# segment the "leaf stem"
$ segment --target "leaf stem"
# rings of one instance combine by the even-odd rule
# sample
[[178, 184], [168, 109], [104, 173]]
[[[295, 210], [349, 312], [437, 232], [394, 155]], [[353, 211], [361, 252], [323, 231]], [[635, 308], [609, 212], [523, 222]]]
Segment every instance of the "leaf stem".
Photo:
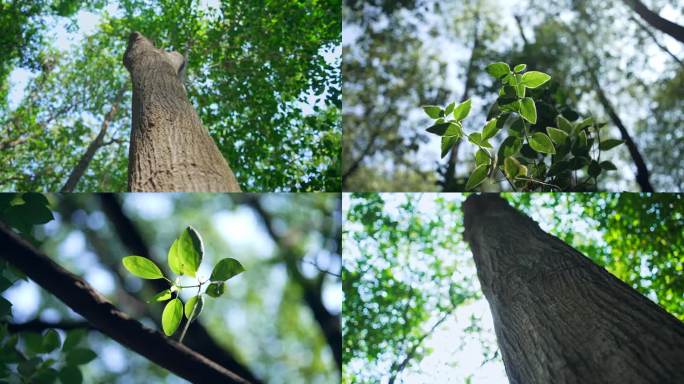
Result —
[[[179, 338], [178, 342], [182, 344], [182, 342], [185, 336], [190, 324], [192, 321], [193, 317], [198, 305], [196, 302], [192, 310], [190, 315], [189, 315], [182, 332]], [[198, 291], [197, 296], [201, 295], [200, 294], [202, 284], [201, 282], [198, 286]]]

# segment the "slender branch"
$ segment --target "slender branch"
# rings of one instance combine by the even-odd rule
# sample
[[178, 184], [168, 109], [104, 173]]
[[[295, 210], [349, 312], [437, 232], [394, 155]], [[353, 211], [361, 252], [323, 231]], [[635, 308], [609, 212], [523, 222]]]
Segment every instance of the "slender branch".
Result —
[[62, 301], [73, 310], [82, 316], [101, 332], [130, 349], [174, 373], [192, 382], [249, 383], [246, 380], [204, 356], [173, 340], [143, 325], [118, 309], [83, 279], [67, 271], [16, 234], [3, 223], [0, 223], [0, 241], [3, 245], [0, 256], [25, 273], [28, 277]]
[[656, 13], [647, 8], [640, 0], [622, 0], [644, 20], [652, 26], [676, 39], [682, 43], [684, 43], [684, 27], [680, 25], [663, 18]]
[[679, 65], [684, 67], [684, 63], [676, 56], [665, 46], [660, 43], [657, 38], [654, 34], [649, 28], [639, 21], [633, 16], [630, 16], [630, 20], [637, 24], [641, 30], [645, 32], [652, 40], [656, 46], [657, 46], [675, 60]]

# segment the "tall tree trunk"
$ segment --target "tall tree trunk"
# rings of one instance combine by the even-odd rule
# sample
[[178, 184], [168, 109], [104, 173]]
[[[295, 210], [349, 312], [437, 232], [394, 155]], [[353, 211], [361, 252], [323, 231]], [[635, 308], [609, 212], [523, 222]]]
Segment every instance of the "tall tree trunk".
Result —
[[661, 31], [673, 37], [684, 44], [684, 27], [661, 17], [656, 13], [647, 8], [640, 0], [624, 0], [622, 1], [633, 10], [644, 20], [652, 26]]
[[190, 102], [179, 75], [184, 71], [185, 61], [182, 55], [177, 52], [168, 52], [155, 48], [151, 41], [138, 32], [133, 32], [130, 36], [123, 62], [131, 75], [133, 84], [131, 139], [129, 153], [128, 184], [131, 191], [239, 192], [240, 188], [228, 164], [207, 132]]
[[542, 231], [534, 221], [514, 209], [498, 195], [470, 195], [464, 204], [464, 237], [472, 250], [481, 286], [492, 311], [497, 338], [508, 377], [512, 384], [525, 383], [684, 383], [684, 324], [655, 304], [559, 239]]
[[[471, 51], [471, 55], [466, 69], [464, 89], [461, 98], [460, 102], [464, 102], [468, 98], [474, 82], [474, 63], [477, 52], [480, 48], [479, 29], [480, 20], [478, 14], [476, 14], [474, 19], [473, 32], [473, 45]], [[443, 188], [445, 192], [457, 191], [456, 184], [456, 165], [458, 158], [458, 151], [461, 141], [460, 139], [451, 147]]]
[[95, 139], [90, 144], [81, 158], [70, 174], [66, 182], [60, 191], [61, 192], [73, 192], [77, 184], [85, 172], [85, 171], [94, 157], [97, 150], [106, 145], [104, 141], [109, 125], [118, 109], [124, 94], [125, 88], [121, 88], [115, 97], [110, 109], [104, 118], [99, 132]]

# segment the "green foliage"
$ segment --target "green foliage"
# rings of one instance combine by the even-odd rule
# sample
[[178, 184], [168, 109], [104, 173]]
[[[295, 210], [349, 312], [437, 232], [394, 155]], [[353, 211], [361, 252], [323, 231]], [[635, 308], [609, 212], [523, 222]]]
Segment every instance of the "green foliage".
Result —
[[31, 229], [34, 225], [44, 224], [54, 219], [54, 217], [49, 207], [49, 202], [44, 195], [37, 193], [20, 193], [16, 194], [6, 193], [0, 195], [0, 219], [10, 226], [15, 228], [23, 233], [29, 233]]
[[[497, 100], [490, 112], [482, 131], [464, 134], [462, 122], [470, 111], [470, 98], [455, 108], [452, 119], [440, 106], [430, 106], [425, 112], [436, 122], [426, 131], [442, 137], [441, 152], [443, 158], [464, 135], [473, 144], [479, 148], [476, 153], [476, 164], [465, 185], [465, 190], [473, 190], [483, 183], [489, 175], [493, 180], [500, 172], [514, 190], [524, 191], [575, 190], [593, 189], [602, 173], [617, 169], [611, 162], [600, 162], [601, 151], [607, 151], [621, 144], [622, 140], [610, 139], [600, 140], [600, 129], [607, 124], [595, 123], [592, 118], [575, 121], [579, 117], [567, 112], [565, 117], [548, 104], [543, 96], [549, 86], [550, 75], [537, 71], [528, 71], [521, 74], [528, 66], [519, 63], [512, 72], [508, 64], [499, 62], [486, 66], [486, 72], [501, 82]], [[505, 128], [508, 134], [500, 143], [498, 149], [488, 141]], [[577, 172], [583, 172], [587, 178], [580, 180]], [[538, 111], [538, 103], [544, 111]], [[452, 108], [453, 103], [445, 108]]]
[[[417, 364], [430, 353], [422, 343], [430, 334], [436, 318], [448, 316], [459, 306], [479, 296], [472, 285], [475, 277], [465, 272], [473, 265], [463, 257], [465, 250], [461, 240], [462, 216], [458, 210], [459, 203], [447, 201], [442, 197], [392, 194], [374, 194], [352, 194], [345, 215], [345, 231], [343, 235], [344, 253], [342, 279], [344, 297], [343, 304], [343, 382], [355, 383], [382, 382], [401, 371]], [[402, 366], [401, 361], [408, 357], [409, 364]], [[432, 205], [433, 210], [424, 208]]]
[[[167, 336], [173, 335], [179, 327], [184, 313], [187, 321], [179, 340], [181, 342], [190, 323], [199, 316], [204, 304], [203, 293], [215, 298], [222, 295], [225, 290], [225, 282], [246, 270], [238, 260], [231, 258], [224, 258], [215, 265], [210, 277], [202, 281], [197, 277], [196, 285], [184, 286], [179, 283], [181, 275], [195, 277], [204, 255], [204, 245], [200, 234], [189, 225], [172, 244], [169, 250], [167, 261], [170, 269], [180, 276], [174, 280], [167, 278], [158, 266], [152, 261], [146, 258], [138, 256], [128, 256], [123, 258], [122, 263], [127, 270], [134, 275], [146, 279], [164, 279], [171, 284], [171, 287], [156, 294], [147, 302], [161, 302], [171, 300], [165, 305], [162, 315], [162, 329]], [[197, 294], [187, 301], [184, 306], [178, 295], [181, 290], [188, 288], [197, 288]], [[202, 286], [209, 283], [205, 292], [201, 292]]]

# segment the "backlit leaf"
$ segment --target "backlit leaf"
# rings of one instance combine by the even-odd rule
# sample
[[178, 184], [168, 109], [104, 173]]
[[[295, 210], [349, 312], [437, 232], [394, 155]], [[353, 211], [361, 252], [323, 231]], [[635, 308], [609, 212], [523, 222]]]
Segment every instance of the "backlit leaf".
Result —
[[183, 314], [183, 305], [180, 299], [176, 298], [168, 302], [163, 311], [162, 316], [162, 326], [164, 333], [168, 336], [173, 335], [177, 329], [181, 321]]
[[164, 277], [161, 271], [157, 265], [151, 260], [147, 258], [139, 256], [125, 256], [122, 261], [125, 268], [131, 273], [136, 276], [146, 279], [159, 279]]

